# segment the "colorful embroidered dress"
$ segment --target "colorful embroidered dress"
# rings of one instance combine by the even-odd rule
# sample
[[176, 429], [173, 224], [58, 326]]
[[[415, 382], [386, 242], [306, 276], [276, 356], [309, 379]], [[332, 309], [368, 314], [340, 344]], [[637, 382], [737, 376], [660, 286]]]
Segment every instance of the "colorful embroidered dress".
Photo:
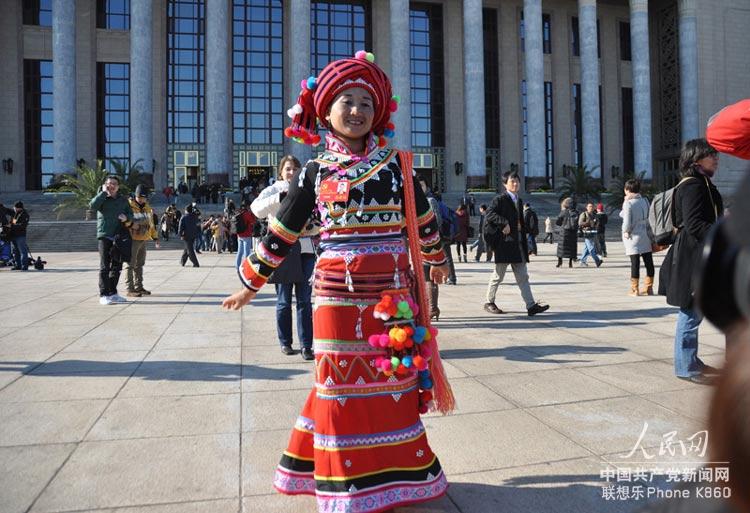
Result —
[[[269, 225], [269, 233], [240, 268], [241, 279], [247, 287], [257, 291], [280, 263], [316, 207], [322, 220], [320, 253], [315, 272], [314, 348], [315, 356], [315, 384], [298, 418], [274, 478], [274, 486], [284, 494], [316, 494], [320, 512], [373, 513], [401, 505], [433, 499], [444, 493], [448, 485], [437, 457], [431, 452], [419, 414], [419, 381], [416, 373], [386, 375], [376, 364], [387, 352], [368, 343], [368, 337], [388, 331], [383, 321], [372, 313], [386, 290], [404, 299], [414, 285], [405, 241], [401, 168], [395, 149], [378, 148], [371, 136], [366, 157], [353, 156], [344, 143], [329, 134], [326, 139], [326, 151], [297, 174], [274, 222]], [[423, 259], [434, 265], [445, 263], [436, 219], [419, 187], [414, 187]], [[347, 202], [319, 202], [320, 185], [326, 180], [350, 182]]]

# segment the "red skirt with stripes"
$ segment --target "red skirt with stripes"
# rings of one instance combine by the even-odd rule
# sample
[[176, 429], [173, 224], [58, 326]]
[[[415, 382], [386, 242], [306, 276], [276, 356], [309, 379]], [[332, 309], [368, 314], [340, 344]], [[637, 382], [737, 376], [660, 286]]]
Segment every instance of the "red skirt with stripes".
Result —
[[289, 443], [276, 470], [273, 486], [282, 493], [316, 495], [320, 513], [375, 513], [395, 507], [433, 499], [446, 493], [447, 482], [438, 459], [430, 448], [418, 410], [418, 380], [414, 373], [387, 376], [376, 367], [376, 358], [386, 355], [385, 350], [368, 345], [368, 335], [383, 333], [386, 329], [383, 321], [373, 316], [374, 308], [385, 290], [408, 291], [413, 282], [408, 269], [408, 256], [402, 239], [388, 242], [336, 244], [323, 252], [316, 265], [314, 318], [315, 384], [293, 428]]

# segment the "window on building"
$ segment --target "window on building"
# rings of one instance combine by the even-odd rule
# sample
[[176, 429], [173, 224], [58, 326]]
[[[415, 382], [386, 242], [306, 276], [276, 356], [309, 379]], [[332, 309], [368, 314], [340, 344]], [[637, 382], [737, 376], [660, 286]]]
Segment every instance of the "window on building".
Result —
[[372, 50], [370, 2], [365, 0], [350, 0], [346, 1], [332, 0], [314, 0], [311, 5], [311, 67], [315, 76], [331, 61], [337, 59], [351, 57], [359, 50]]
[[551, 43], [551, 18], [549, 14], [542, 14], [543, 44], [543, 53], [548, 54], [552, 54]]
[[97, 0], [97, 28], [106, 29], [129, 30], [130, 18], [130, 0]]
[[620, 59], [624, 61], [631, 61], [631, 44], [630, 23], [626, 22], [620, 22], [619, 25], [620, 56]]
[[500, 149], [500, 114], [499, 71], [498, 14], [497, 9], [483, 9], [484, 66], [485, 116], [485, 143], [487, 148]]
[[38, 190], [49, 185], [54, 176], [53, 161], [53, 108], [52, 61], [46, 60], [35, 60], [25, 59], [24, 64], [24, 114], [25, 136], [25, 161], [26, 189], [31, 190]]
[[199, 144], [204, 142], [205, 134], [205, 112], [204, 105], [205, 83], [205, 0], [168, 0], [167, 9], [167, 119], [168, 143]]
[[442, 8], [440, 4], [424, 4], [412, 3], [410, 7], [410, 44], [412, 136], [412, 145], [420, 147], [444, 147], [445, 141], [443, 51]]
[[573, 150], [574, 164], [577, 166], [581, 166], [583, 161], [582, 124], [581, 85], [575, 82], [572, 87], [572, 92], [573, 128]]
[[[572, 51], [574, 56], [580, 56], [580, 42], [579, 17], [571, 17], [571, 43]], [[601, 56], [600, 31], [600, 23], [597, 18], [597, 52], [599, 59]]]
[[282, 144], [285, 111], [283, 99], [283, 50], [282, 41], [283, 25], [282, 0], [233, 0], [233, 50], [232, 59], [233, 143], [238, 144]]
[[[130, 158], [130, 127], [129, 78], [129, 63], [111, 63], [97, 62], [97, 158], [107, 161], [114, 159], [126, 163]], [[147, 163], [141, 163], [146, 167]]]
[[622, 90], [622, 123], [623, 145], [623, 172], [628, 173], [635, 171], [644, 171], [642, 170], [635, 170], [634, 157], [634, 130], [633, 107], [633, 99], [632, 88], [624, 88]]
[[52, 4], [53, 0], [23, 0], [23, 24], [28, 25], [34, 25], [52, 27]]
[[[543, 54], [552, 54], [551, 41], [551, 15], [542, 13]], [[519, 28], [521, 43], [521, 47], [522, 51], [525, 51], [525, 32], [524, 13], [522, 9]]]
[[[553, 93], [552, 82], [544, 81], [545, 130], [545, 171], [549, 184], [554, 176], [554, 146], [553, 113]], [[524, 174], [528, 176], [528, 111], [527, 88], [526, 80], [522, 80], [521, 85], [522, 120]]]

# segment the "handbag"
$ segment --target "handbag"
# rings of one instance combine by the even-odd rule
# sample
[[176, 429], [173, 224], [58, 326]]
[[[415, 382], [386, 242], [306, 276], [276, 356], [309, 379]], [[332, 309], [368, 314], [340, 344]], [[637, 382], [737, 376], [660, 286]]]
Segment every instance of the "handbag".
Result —
[[129, 231], [121, 222], [114, 236], [112, 250], [112, 257], [119, 257], [120, 261], [126, 263], [130, 263], [132, 252], [132, 239]]

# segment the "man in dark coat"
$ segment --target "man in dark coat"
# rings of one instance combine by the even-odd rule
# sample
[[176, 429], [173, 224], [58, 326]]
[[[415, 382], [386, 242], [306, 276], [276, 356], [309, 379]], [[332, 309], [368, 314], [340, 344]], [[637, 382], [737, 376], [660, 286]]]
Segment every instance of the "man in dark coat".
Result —
[[695, 308], [693, 300], [694, 289], [693, 280], [694, 271], [699, 264], [706, 235], [723, 214], [723, 204], [721, 195], [711, 180], [718, 166], [718, 154], [703, 138], [686, 142], [680, 158], [680, 167], [683, 178], [673, 195], [673, 203], [675, 226], [679, 228], [675, 241], [666, 256], [660, 272], [660, 289], [666, 289], [667, 303], [679, 307], [675, 338], [675, 373], [677, 377], [701, 384], [710, 384], [712, 380], [703, 373], [713, 371], [698, 358], [698, 328], [704, 316]]
[[195, 254], [195, 238], [200, 235], [199, 223], [199, 219], [195, 214], [193, 205], [188, 205], [185, 210], [185, 214], [180, 219], [178, 231], [179, 235], [184, 243], [184, 250], [180, 260], [183, 267], [189, 258], [194, 267], [199, 267], [199, 263]]
[[14, 265], [13, 269], [28, 271], [29, 257], [28, 247], [26, 241], [27, 228], [30, 219], [27, 211], [25, 210], [22, 201], [17, 201], [14, 206], [14, 213], [11, 220], [10, 239], [12, 246], [12, 252], [14, 261]]
[[503, 176], [503, 181], [506, 191], [494, 198], [485, 218], [485, 239], [488, 245], [492, 247], [495, 257], [495, 267], [488, 283], [487, 300], [484, 306], [485, 311], [495, 314], [500, 314], [504, 312], [494, 304], [498, 286], [502, 282], [508, 266], [510, 265], [524, 301], [529, 317], [545, 311], [550, 307], [536, 302], [531, 291], [527, 269], [528, 253], [527, 231], [523, 216], [523, 204], [518, 194], [520, 187], [520, 178], [516, 172], [506, 172]]

